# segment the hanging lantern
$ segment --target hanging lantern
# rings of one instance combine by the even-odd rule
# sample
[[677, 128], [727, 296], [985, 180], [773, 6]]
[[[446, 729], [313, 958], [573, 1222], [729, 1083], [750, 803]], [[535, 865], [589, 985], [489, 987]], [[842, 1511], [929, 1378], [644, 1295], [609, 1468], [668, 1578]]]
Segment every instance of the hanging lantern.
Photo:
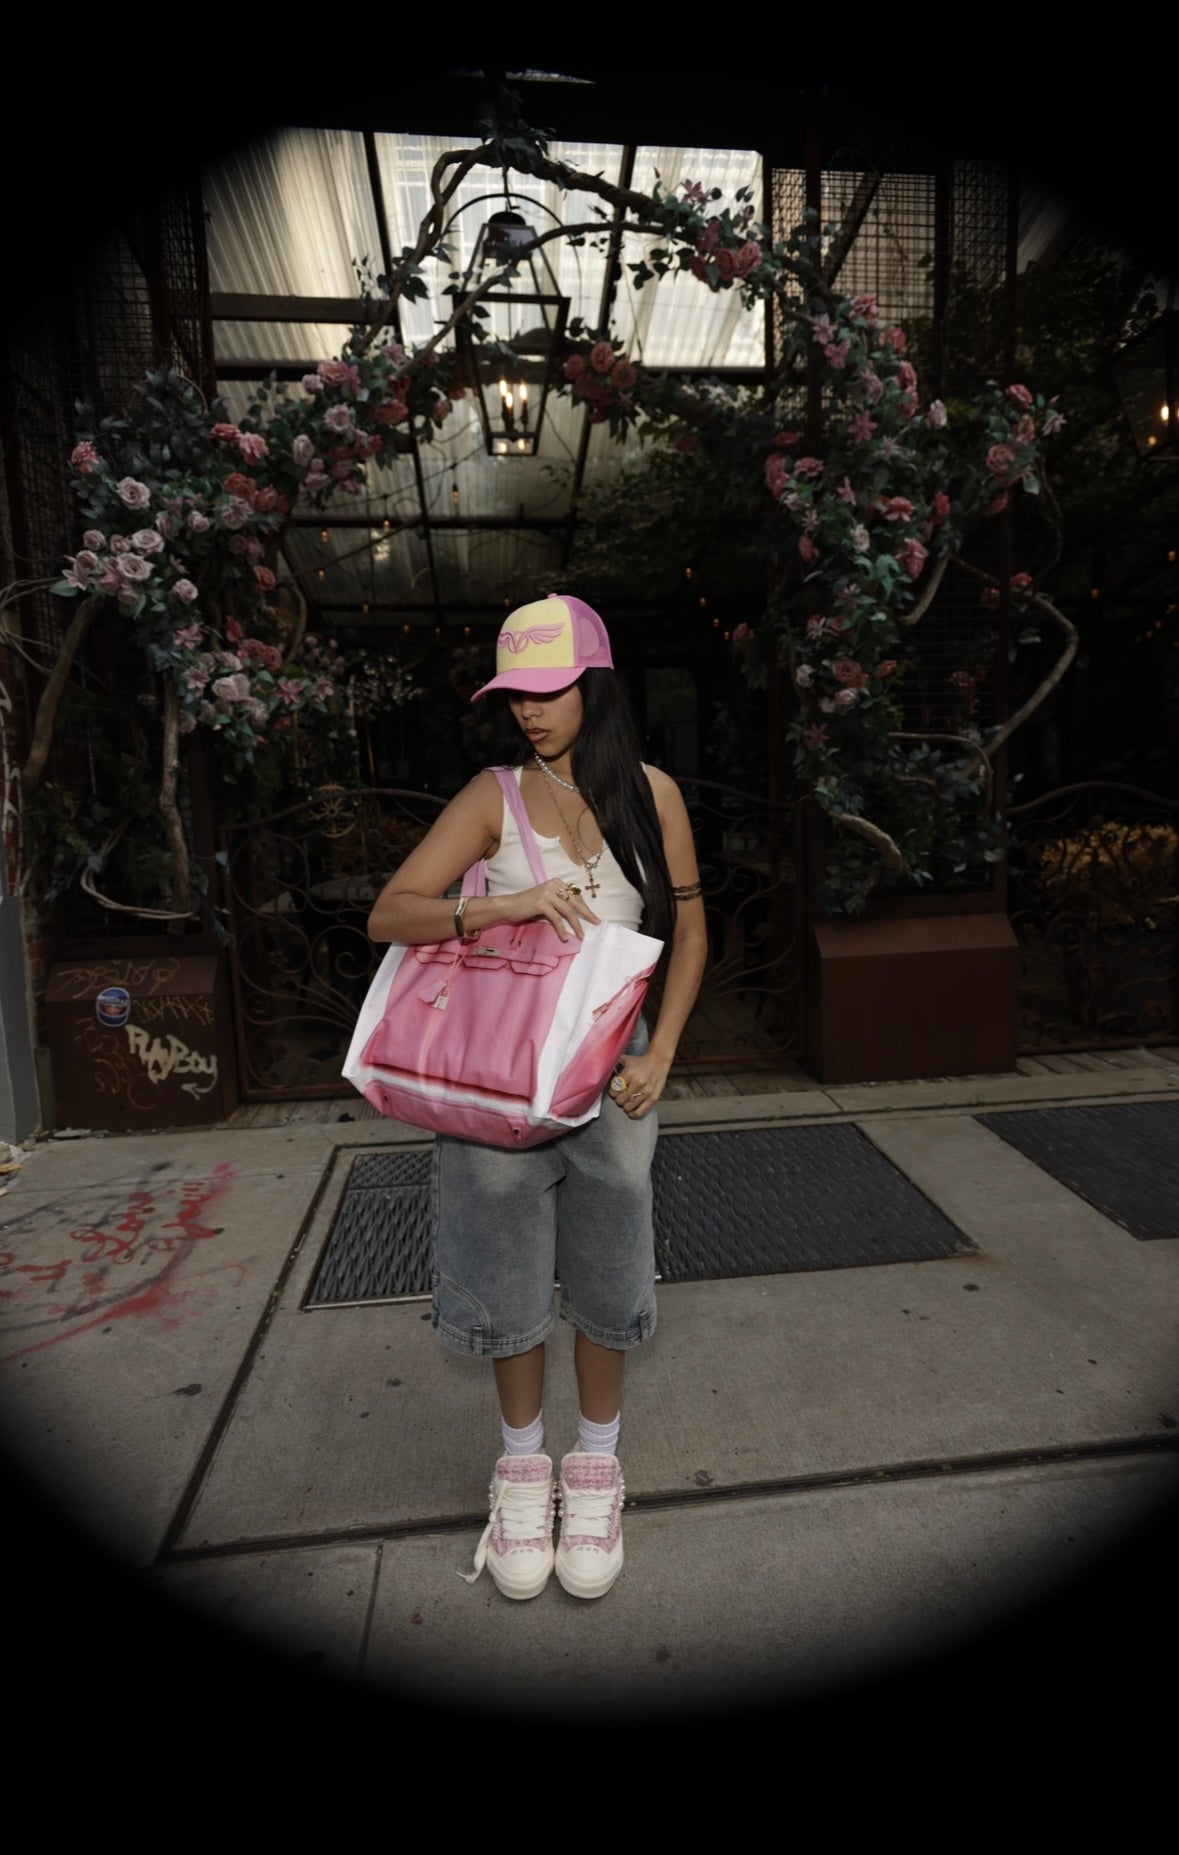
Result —
[[[477, 398], [487, 451], [494, 456], [536, 456], [538, 449], [548, 388], [555, 359], [561, 349], [570, 300], [561, 293], [544, 247], [518, 258], [517, 289], [505, 287], [488, 291], [473, 309], [481, 335], [474, 335], [472, 316], [456, 324], [456, 344], [464, 360], [468, 381]], [[459, 288], [460, 299], [469, 298], [486, 279], [516, 260], [515, 253], [535, 240], [536, 234], [518, 213], [509, 209], [494, 213], [479, 232], [472, 260]]]
[[1170, 283], [1166, 310], [1122, 349], [1113, 362], [1112, 370], [1140, 455], [1154, 459], [1179, 458], [1179, 312], [1175, 307], [1175, 282]]

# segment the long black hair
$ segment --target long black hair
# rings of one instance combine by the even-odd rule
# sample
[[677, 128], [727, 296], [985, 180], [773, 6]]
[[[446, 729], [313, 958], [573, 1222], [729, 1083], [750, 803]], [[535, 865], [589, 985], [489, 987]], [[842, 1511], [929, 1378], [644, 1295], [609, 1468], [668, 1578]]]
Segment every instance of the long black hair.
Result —
[[[578, 680], [583, 702], [583, 720], [571, 752], [572, 777], [592, 810], [623, 874], [643, 898], [642, 930], [668, 942], [674, 925], [675, 906], [661, 831], [650, 782], [642, 766], [639, 740], [623, 689], [612, 669], [586, 669]], [[533, 751], [511, 713], [507, 691], [491, 691], [487, 698], [496, 722], [496, 751], [507, 764], [525, 764]]]

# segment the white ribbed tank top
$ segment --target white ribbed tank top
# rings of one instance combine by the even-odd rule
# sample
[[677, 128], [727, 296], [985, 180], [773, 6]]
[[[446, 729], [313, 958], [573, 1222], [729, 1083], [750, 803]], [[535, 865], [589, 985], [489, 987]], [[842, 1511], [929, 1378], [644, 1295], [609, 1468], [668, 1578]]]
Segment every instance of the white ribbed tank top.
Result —
[[[583, 900], [602, 921], [612, 921], [637, 931], [642, 916], [642, 897], [625, 876], [607, 843], [594, 872], [599, 891], [595, 898], [585, 893], [585, 869], [567, 854], [558, 838], [534, 833], [546, 874], [579, 885]], [[512, 810], [504, 800], [499, 849], [485, 862], [489, 895], [516, 893], [533, 887], [535, 882]], [[513, 769], [518, 786], [523, 767]]]

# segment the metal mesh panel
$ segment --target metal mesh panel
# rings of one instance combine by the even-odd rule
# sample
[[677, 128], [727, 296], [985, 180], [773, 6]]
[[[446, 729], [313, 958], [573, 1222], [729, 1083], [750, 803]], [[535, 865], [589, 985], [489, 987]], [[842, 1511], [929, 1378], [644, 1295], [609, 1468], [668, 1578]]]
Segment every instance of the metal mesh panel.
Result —
[[955, 162], [952, 171], [949, 220], [948, 289], [944, 328], [944, 390], [947, 395], [968, 394], [980, 383], [1001, 373], [1006, 343], [1008, 218], [1010, 209], [1007, 174], [994, 166], [973, 162]]
[[934, 313], [935, 177], [931, 174], [839, 170], [823, 172], [821, 220], [857, 228], [850, 244], [841, 254], [837, 237], [826, 237], [823, 249], [833, 268], [832, 280], [840, 295], [874, 294], [886, 320], [911, 322], [931, 319]]
[[[804, 219], [806, 202], [806, 177], [802, 169], [774, 169], [770, 183], [771, 232], [774, 243], [785, 240]], [[790, 324], [772, 302], [771, 349], [774, 366], [780, 365]]]

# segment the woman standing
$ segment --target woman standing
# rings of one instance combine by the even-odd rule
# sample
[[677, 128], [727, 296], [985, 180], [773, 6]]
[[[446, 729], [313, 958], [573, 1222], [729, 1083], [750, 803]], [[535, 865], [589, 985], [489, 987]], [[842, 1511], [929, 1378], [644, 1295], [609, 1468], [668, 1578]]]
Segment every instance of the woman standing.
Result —
[[[650, 1037], [641, 1019], [598, 1117], [540, 1146], [516, 1151], [438, 1135], [434, 1155], [434, 1326], [442, 1342], [456, 1351], [491, 1355], [502, 1414], [503, 1450], [491, 1480], [491, 1516], [477, 1552], [472, 1582], [486, 1562], [498, 1589], [513, 1599], [537, 1596], [554, 1568], [565, 1590], [587, 1599], [605, 1594], [622, 1568], [621, 1511], [624, 1484], [617, 1457], [625, 1353], [655, 1329], [654, 1258], [650, 1173], [657, 1129], [654, 1114], [705, 967], [706, 933], [693, 840], [683, 799], [673, 779], [644, 765], [600, 616], [576, 597], [552, 595], [514, 611], [499, 634], [495, 677], [474, 697], [498, 703], [510, 715], [520, 792], [548, 876], [534, 884], [519, 829], [491, 771], [480, 773], [450, 804], [379, 896], [368, 922], [373, 940], [417, 944], [476, 934], [495, 923], [547, 919], [563, 940], [583, 934], [583, 922], [615, 921], [666, 941], [666, 975], [658, 1020]], [[561, 1282], [561, 1313], [576, 1329], [574, 1356], [580, 1403], [577, 1447], [563, 1458], [560, 1475], [561, 1537], [553, 1554], [554, 1472], [545, 1448], [542, 1403], [546, 1338], [552, 1327], [554, 1267]], [[479, 858], [486, 858], [488, 894], [455, 904], [444, 894]]]

